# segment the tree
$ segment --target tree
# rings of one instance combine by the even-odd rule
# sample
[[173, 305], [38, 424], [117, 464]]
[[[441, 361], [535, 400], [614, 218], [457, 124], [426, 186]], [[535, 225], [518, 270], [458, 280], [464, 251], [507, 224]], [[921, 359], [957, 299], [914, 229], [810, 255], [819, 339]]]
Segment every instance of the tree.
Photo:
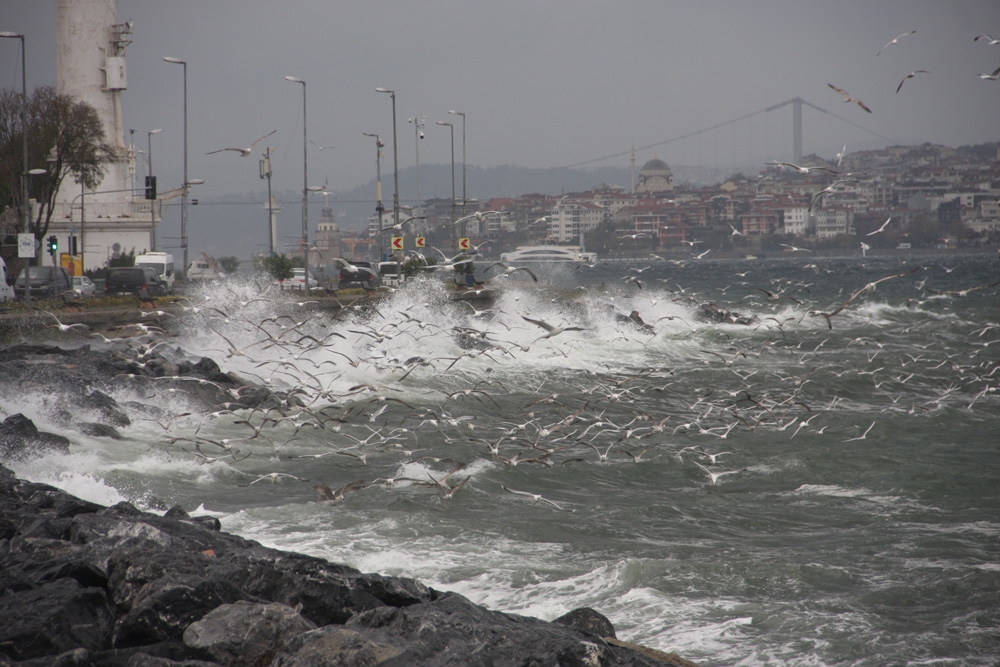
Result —
[[266, 257], [260, 260], [260, 264], [261, 268], [276, 280], [283, 280], [290, 279], [293, 275], [293, 261], [283, 254], [279, 255], [275, 254]]
[[234, 256], [227, 256], [218, 258], [218, 263], [226, 274], [229, 275], [236, 273], [239, 267], [240, 262], [238, 258]]
[[[27, 103], [28, 149], [28, 169], [45, 168], [47, 173], [29, 179], [29, 197], [40, 202], [30, 230], [40, 241], [48, 232], [49, 224], [55, 208], [56, 197], [65, 178], [71, 176], [86, 189], [95, 190], [104, 176], [104, 160], [114, 149], [106, 143], [103, 128], [97, 112], [91, 105], [64, 94], [58, 94], [52, 86], [43, 86], [34, 90]], [[21, 124], [20, 119], [22, 99], [20, 94], [7, 89], [0, 91], [0, 202], [20, 209], [22, 205], [20, 181], [23, 165]]]

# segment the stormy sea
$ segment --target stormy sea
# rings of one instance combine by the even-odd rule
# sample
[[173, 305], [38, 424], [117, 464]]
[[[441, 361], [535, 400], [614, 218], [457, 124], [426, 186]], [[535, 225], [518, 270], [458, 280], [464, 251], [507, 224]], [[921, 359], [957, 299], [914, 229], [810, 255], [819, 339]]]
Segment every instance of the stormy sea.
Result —
[[[502, 276], [485, 261], [476, 263], [492, 298], [457, 301], [444, 275], [416, 278], [374, 304], [331, 312], [247, 278], [214, 283], [188, 295], [168, 337], [151, 335], [127, 348], [138, 364], [149, 346], [180, 359], [210, 358], [248, 382], [292, 392], [289, 404], [252, 410], [197, 404], [169, 383], [120, 376], [100, 387], [126, 409], [131, 421], [118, 440], [82, 435], [53, 417], [63, 407], [43, 388], [4, 390], [2, 418], [20, 411], [41, 428], [70, 437], [71, 451], [9, 462], [19, 477], [53, 485], [103, 505], [126, 500], [153, 512], [179, 505], [191, 513], [218, 516], [225, 530], [277, 548], [311, 554], [371, 572], [410, 577], [497, 610], [550, 620], [578, 607], [591, 607], [609, 617], [621, 639], [676, 653], [706, 665], [996, 665], [1000, 657], [1000, 268], [996, 255], [819, 258], [800, 251], [757, 260], [659, 260], [544, 268]], [[114, 345], [70, 331], [48, 333], [66, 346]]]

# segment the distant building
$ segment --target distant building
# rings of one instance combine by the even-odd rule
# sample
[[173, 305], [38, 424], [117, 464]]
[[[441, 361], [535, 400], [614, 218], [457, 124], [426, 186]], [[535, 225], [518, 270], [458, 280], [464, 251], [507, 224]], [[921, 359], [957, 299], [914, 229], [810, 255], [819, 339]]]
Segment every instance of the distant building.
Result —
[[673, 176], [672, 172], [668, 166], [664, 161], [655, 158], [645, 163], [640, 170], [636, 189], [636, 193], [641, 194], [654, 194], [672, 192], [674, 188]]

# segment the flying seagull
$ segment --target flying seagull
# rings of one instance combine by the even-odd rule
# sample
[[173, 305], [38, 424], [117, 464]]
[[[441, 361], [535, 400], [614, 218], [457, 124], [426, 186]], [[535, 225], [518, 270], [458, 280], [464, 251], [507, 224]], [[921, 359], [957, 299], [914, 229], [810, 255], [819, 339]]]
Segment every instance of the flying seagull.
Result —
[[916, 33], [916, 30], [912, 30], [898, 36], [891, 40], [882, 47], [876, 55], [878, 56], [885, 49], [892, 45], [897, 44], [900, 39], [908, 35]]
[[817, 170], [826, 171], [837, 175], [839, 172], [833, 169], [821, 166], [807, 167], [803, 167], [792, 163], [784, 162], [767, 162], [768, 165], [781, 166], [785, 166], [795, 170], [801, 174], [808, 174], [812, 171]]
[[278, 130], [275, 130], [261, 137], [252, 143], [249, 147], [243, 148], [229, 147], [205, 153], [208, 155], [226, 151], [231, 151], [238, 152], [243, 157], [247, 157], [251, 153], [254, 146], [264, 139], [274, 134]]
[[538, 282], [538, 279], [534, 273], [528, 267], [512, 267], [502, 262], [497, 262], [484, 269], [484, 273], [495, 267], [499, 266], [504, 269], [500, 275], [505, 276], [509, 276], [515, 272], [522, 271], [528, 274], [534, 282]]
[[1000, 38], [995, 38], [990, 35], [986, 34], [982, 34], [975, 37], [973, 41], [978, 41], [981, 39], [987, 40], [987, 44], [994, 45], [1000, 44]]
[[868, 283], [863, 287], [857, 290], [845, 301], [838, 307], [831, 312], [827, 313], [816, 311], [810, 311], [809, 314], [813, 316], [821, 316], [825, 318], [831, 330], [832, 326], [831, 318], [842, 311], [858, 297], [873, 292], [878, 284], [882, 282], [900, 277], [905, 277], [923, 268], [918, 266], [906, 272], [887, 276]]
[[988, 80], [997, 80], [1000, 75], [1000, 66], [992, 72], [988, 74], [980, 73], [979, 76], [981, 79]]
[[872, 236], [881, 232], [884, 231], [889, 222], [891, 221], [892, 217], [890, 216], [881, 226], [881, 227], [873, 231], [866, 234], [866, 236]]
[[828, 83], [829, 87], [842, 95], [844, 98], [843, 102], [854, 102], [867, 112], [872, 114], [872, 110], [860, 100], [852, 96], [844, 90]]
[[916, 70], [906, 75], [900, 82], [896, 90], [897, 94], [901, 88], [903, 84], [907, 79], [912, 78], [918, 73], [930, 73], [929, 71], [920, 69], [921, 70]]
[[533, 319], [522, 315], [522, 319], [538, 326], [546, 330], [548, 333], [542, 336], [541, 339], [551, 338], [563, 332], [570, 331], [582, 331], [586, 329], [576, 326], [558, 327], [550, 324], [542, 320]]

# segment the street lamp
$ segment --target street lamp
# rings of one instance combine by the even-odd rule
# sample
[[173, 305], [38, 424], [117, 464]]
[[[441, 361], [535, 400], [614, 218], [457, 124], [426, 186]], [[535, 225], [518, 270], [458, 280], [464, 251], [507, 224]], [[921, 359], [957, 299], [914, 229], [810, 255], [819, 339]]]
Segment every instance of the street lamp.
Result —
[[302, 239], [304, 259], [304, 266], [306, 279], [305, 284], [306, 290], [308, 293], [309, 260], [308, 241], [308, 191], [307, 147], [308, 143], [307, 135], [306, 112], [306, 81], [297, 77], [286, 75], [284, 79], [294, 83], [298, 83], [302, 85], [303, 98], [303, 189], [302, 212]]
[[376, 193], [376, 209], [379, 231], [379, 258], [381, 258], [383, 253], [381, 234], [383, 223], [382, 217], [384, 212], [384, 208], [382, 200], [381, 175], [381, 165], [382, 149], [385, 143], [378, 134], [373, 133], [363, 132], [364, 136], [374, 137], [376, 141], [376, 164], [377, 170]]
[[[392, 101], [392, 106], [394, 154], [394, 177], [393, 220], [394, 226], [399, 224], [399, 194], [398, 171], [397, 132], [396, 131], [396, 101], [394, 89], [380, 88], [375, 88], [376, 92], [390, 94]], [[379, 261], [383, 261], [381, 251]]]
[[[448, 113], [454, 115], [462, 116], [462, 174], [463, 178], [462, 201], [462, 215], [466, 215], [466, 203], [467, 199], [466, 192], [466, 140], [465, 142], [466, 133], [465, 129], [466, 125], [466, 115], [463, 111], [449, 110]], [[464, 227], [462, 230], [462, 237], [466, 236]]]
[[419, 167], [419, 143], [424, 137], [423, 129], [426, 121], [426, 116], [409, 118], [408, 122], [413, 123], [415, 128], [416, 165], [416, 181], [417, 203], [418, 209], [422, 208], [421, 190], [420, 186]]
[[181, 210], [181, 242], [183, 253], [183, 263], [184, 271], [187, 271], [188, 263], [188, 232], [187, 228], [188, 218], [188, 195], [189, 185], [194, 183], [188, 180], [188, 155], [187, 90], [187, 62], [176, 57], [162, 57], [165, 62], [183, 65], [183, 174]]
[[455, 169], [454, 146], [454, 127], [452, 123], [441, 121], [437, 121], [436, 124], [442, 126], [447, 126], [450, 128], [451, 136], [451, 164], [452, 186], [451, 209], [451, 213], [449, 221], [452, 224], [455, 220]]
[[[151, 148], [151, 136], [162, 132], [163, 128], [159, 128], [151, 130], [147, 133], [147, 142], [148, 174], [150, 178], [150, 183], [152, 186], [153, 168]], [[157, 240], [155, 224], [155, 197], [150, 199], [151, 215], [151, 251], [156, 251], [157, 244]]]

